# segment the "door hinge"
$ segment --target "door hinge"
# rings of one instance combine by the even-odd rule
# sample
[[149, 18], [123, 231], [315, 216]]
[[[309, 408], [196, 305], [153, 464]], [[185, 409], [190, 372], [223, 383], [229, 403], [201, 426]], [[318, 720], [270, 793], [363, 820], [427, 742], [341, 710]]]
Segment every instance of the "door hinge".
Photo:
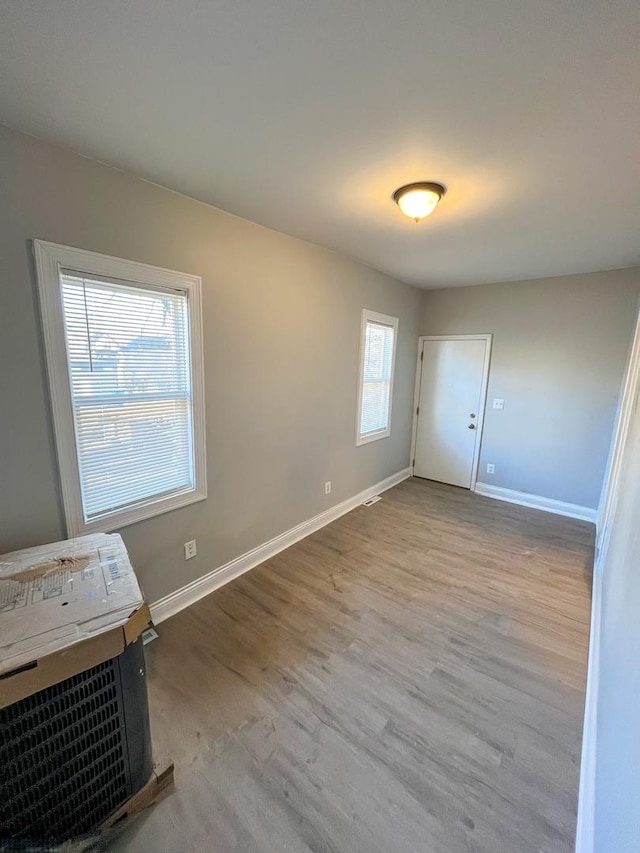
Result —
[[420, 355], [420, 360], [423, 361], [424, 355], [424, 351], [422, 351]]
[[417, 417], [419, 414], [419, 407], [417, 407], [416, 412]]
[[416, 462], [415, 457], [412, 462], [412, 467], [415, 467], [415, 460]]

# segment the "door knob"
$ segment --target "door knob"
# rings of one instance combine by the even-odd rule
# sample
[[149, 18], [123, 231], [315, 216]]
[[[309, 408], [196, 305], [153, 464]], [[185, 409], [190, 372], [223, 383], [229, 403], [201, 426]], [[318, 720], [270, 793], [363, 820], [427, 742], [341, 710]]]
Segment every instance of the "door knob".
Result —
[[475, 424], [469, 424], [468, 427], [468, 429], [473, 430], [477, 429], [476, 428]]

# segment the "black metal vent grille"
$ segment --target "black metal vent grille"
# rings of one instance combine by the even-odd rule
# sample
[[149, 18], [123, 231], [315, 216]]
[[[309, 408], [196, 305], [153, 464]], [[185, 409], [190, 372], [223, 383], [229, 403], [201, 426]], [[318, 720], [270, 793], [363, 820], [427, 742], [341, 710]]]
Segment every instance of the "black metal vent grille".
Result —
[[5, 838], [35, 838], [59, 841], [91, 831], [128, 798], [130, 785], [122, 696], [117, 660], [110, 660], [0, 710], [0, 834]]

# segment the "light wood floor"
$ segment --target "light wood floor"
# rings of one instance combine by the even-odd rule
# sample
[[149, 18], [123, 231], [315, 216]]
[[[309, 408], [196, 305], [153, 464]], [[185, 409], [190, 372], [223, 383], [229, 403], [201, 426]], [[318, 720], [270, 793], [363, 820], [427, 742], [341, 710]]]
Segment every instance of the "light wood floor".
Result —
[[593, 528], [588, 524], [483, 498], [455, 488], [412, 479], [391, 490], [374, 507], [359, 508], [159, 626], [161, 638], [147, 647], [154, 747], [157, 763], [176, 762], [177, 791], [124, 831], [114, 848], [131, 853], [180, 853], [184, 851], [260, 853], [570, 853], [573, 849], [588, 638]]

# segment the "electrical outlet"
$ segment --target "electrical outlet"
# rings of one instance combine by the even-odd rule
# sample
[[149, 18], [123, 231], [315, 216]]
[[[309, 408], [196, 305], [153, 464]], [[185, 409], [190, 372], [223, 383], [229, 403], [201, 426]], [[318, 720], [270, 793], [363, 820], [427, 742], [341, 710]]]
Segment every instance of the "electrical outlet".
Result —
[[188, 542], [184, 543], [184, 555], [185, 560], [189, 560], [197, 555], [196, 541], [195, 539]]
[[331, 481], [326, 481], [324, 487], [325, 495], [327, 495], [331, 493], [332, 485]]
[[504, 404], [505, 402], [503, 398], [494, 398], [493, 401], [493, 409], [502, 410], [504, 409]]
[[495, 473], [495, 464], [491, 463], [488, 463], [486, 467], [486, 472], [491, 474]]

